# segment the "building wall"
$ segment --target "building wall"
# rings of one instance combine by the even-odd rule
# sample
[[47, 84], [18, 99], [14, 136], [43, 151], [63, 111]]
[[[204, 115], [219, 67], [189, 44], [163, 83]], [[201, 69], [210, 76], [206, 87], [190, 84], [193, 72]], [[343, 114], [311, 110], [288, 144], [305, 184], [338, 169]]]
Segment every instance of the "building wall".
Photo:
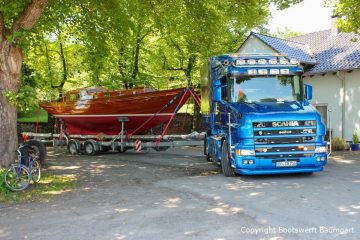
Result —
[[[342, 118], [343, 96], [342, 81], [336, 74], [328, 73], [325, 75], [316, 75], [312, 77], [305, 77], [304, 79], [305, 83], [313, 86], [313, 100], [310, 102], [314, 105], [324, 105], [326, 104], [331, 111], [328, 115], [328, 119], [327, 122], [329, 122], [329, 117], [331, 117], [331, 123], [333, 132], [333, 136], [342, 136]], [[344, 137], [347, 141], [351, 141], [354, 129], [357, 128], [360, 134], [360, 102], [357, 98], [360, 94], [360, 70], [355, 70], [349, 73], [345, 72], [340, 72], [340, 77], [345, 76], [345, 118]]]
[[359, 135], [360, 131], [360, 77], [360, 70], [354, 70], [353, 72], [345, 74], [346, 103], [345, 104], [345, 136], [347, 140], [352, 140], [352, 134], [356, 128]]

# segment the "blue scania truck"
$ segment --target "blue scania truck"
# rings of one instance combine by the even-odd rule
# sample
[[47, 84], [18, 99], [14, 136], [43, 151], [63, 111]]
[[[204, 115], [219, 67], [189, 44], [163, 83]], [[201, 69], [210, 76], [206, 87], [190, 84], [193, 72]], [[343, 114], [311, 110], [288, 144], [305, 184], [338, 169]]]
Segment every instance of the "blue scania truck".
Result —
[[309, 102], [312, 97], [312, 87], [304, 84], [302, 78], [304, 70], [297, 59], [291, 59], [284, 55], [250, 55], [231, 54], [212, 57], [201, 69], [201, 109], [207, 131], [204, 142], [204, 153], [209, 161], [220, 163], [225, 176], [265, 174], [298, 173], [309, 173], [321, 171], [327, 162], [327, 144], [324, 140], [326, 130], [319, 113]]

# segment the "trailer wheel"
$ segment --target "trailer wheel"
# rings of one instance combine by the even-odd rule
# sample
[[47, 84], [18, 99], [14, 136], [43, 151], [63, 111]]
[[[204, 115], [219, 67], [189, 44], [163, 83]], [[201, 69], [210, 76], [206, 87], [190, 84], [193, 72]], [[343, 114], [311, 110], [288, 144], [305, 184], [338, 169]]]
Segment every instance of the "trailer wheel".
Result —
[[86, 155], [95, 155], [97, 153], [97, 149], [96, 142], [92, 140], [89, 140], [84, 143], [84, 150]]
[[69, 153], [74, 155], [79, 153], [80, 151], [80, 145], [79, 141], [73, 139], [71, 140], [70, 140], [67, 146], [67, 148], [69, 152]]
[[40, 161], [41, 165], [44, 165], [45, 163], [45, 159], [47, 154], [46, 151], [46, 147], [43, 142], [36, 140], [30, 140], [26, 142], [26, 144], [32, 147], [35, 151], [35, 156], [37, 156], [39, 161]]
[[209, 147], [209, 143], [207, 139], [207, 135], [205, 135], [204, 140], [204, 155], [206, 156], [206, 160], [210, 162], [212, 161], [208, 151]]
[[228, 145], [226, 140], [224, 140], [222, 144], [221, 161], [221, 165], [223, 174], [227, 177], [235, 177], [236, 175], [232, 167], [231, 168], [230, 159], [230, 154], [228, 150]]
[[171, 147], [168, 146], [157, 146], [155, 147], [151, 147], [156, 151], [165, 151]]
[[127, 151], [128, 148], [126, 147], [125, 146], [123, 150], [121, 150], [121, 146], [120, 145], [117, 149], [117, 150], [119, 153], [123, 153]]
[[111, 149], [111, 147], [107, 146], [101, 146], [100, 148], [100, 152], [101, 152], [105, 153], [110, 151]]

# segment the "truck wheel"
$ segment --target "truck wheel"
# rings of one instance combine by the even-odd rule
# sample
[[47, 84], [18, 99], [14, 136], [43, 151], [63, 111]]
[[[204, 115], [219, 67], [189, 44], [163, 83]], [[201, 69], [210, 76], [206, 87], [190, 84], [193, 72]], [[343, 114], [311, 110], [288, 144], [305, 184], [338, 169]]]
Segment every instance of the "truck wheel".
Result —
[[47, 154], [46, 152], [46, 148], [43, 142], [36, 140], [30, 140], [26, 142], [26, 144], [32, 147], [35, 151], [35, 156], [37, 156], [39, 161], [40, 161], [41, 165], [44, 165], [45, 163], [45, 159]]
[[209, 143], [207, 139], [207, 135], [205, 135], [204, 138], [204, 155], [206, 156], [206, 160], [210, 162], [212, 161], [210, 156], [208, 152], [209, 147]]
[[223, 174], [227, 177], [234, 177], [236, 176], [234, 171], [231, 166], [230, 161], [230, 154], [228, 150], [228, 145], [226, 140], [224, 140], [222, 144], [221, 161], [221, 165]]
[[80, 145], [79, 141], [73, 139], [71, 140], [70, 140], [67, 147], [69, 152], [69, 153], [74, 155], [79, 153], [80, 151]]
[[84, 150], [86, 155], [95, 155], [97, 153], [96, 142], [94, 141], [86, 141], [84, 144]]

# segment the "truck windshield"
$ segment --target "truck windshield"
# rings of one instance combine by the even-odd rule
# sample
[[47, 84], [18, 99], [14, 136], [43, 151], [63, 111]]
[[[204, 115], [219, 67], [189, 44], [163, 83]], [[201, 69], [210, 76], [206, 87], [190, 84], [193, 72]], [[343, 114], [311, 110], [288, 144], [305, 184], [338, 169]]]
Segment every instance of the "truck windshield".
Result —
[[231, 76], [230, 79], [230, 101], [242, 103], [243, 102], [247, 103], [258, 102], [273, 102], [296, 101], [302, 101], [303, 99], [302, 81], [300, 76]]

